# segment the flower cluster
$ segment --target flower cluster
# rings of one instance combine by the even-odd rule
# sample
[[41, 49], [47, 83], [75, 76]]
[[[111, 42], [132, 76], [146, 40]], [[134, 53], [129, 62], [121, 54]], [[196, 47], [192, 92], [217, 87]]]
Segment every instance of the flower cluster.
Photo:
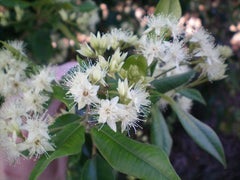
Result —
[[[79, 65], [72, 68], [65, 74], [61, 81], [63, 86], [67, 89], [66, 96], [60, 98], [69, 98], [74, 106], [85, 115], [85, 125], [107, 124], [112, 130], [116, 132], [121, 128], [121, 132], [128, 131], [132, 127], [136, 132], [136, 127], [140, 127], [139, 121], [143, 121], [147, 119], [154, 94], [151, 96], [154, 92], [159, 94], [152, 82], [171, 77], [172, 79], [186, 72], [194, 70], [194, 77], [189, 78], [181, 85], [160, 93], [164, 93], [178, 102], [184, 111], [190, 111], [192, 104], [192, 100], [180, 93], [181, 88], [187, 89], [207, 81], [213, 81], [225, 78], [226, 65], [225, 60], [230, 54], [224, 46], [219, 46], [215, 45], [214, 38], [203, 27], [197, 31], [187, 35], [182, 27], [178, 25], [178, 20], [170, 16], [157, 15], [146, 17], [147, 28], [139, 38], [131, 32], [120, 29], [114, 29], [105, 34], [96, 33], [97, 35], [91, 34], [91, 38], [89, 44], [81, 44], [78, 51], [79, 55], [78, 59]], [[4, 97], [4, 101], [0, 108], [0, 146], [8, 155], [8, 159], [12, 162], [27, 152], [30, 158], [45, 154], [49, 151], [54, 151], [54, 145], [51, 141], [48, 128], [49, 124], [51, 123], [46, 111], [47, 106], [50, 100], [50, 95], [53, 91], [51, 84], [55, 79], [54, 71], [52, 67], [43, 67], [34, 72], [29, 72], [29, 64], [21, 59], [25, 56], [22, 42], [11, 42], [7, 44], [19, 52], [18, 57], [13, 53], [4, 48], [0, 52], [0, 80], [3, 84], [0, 88], [0, 96]], [[161, 109], [165, 109], [168, 103], [167, 101], [159, 98], [158, 103]]]
[[[167, 77], [183, 73], [193, 69], [200, 72], [199, 80], [210, 80], [208, 81], [220, 80], [226, 77], [225, 73], [227, 65], [223, 63], [227, 57], [224, 52], [226, 48], [215, 44], [214, 41], [214, 37], [207, 32], [203, 27], [189, 35], [185, 33], [185, 29], [178, 24], [178, 20], [170, 15], [168, 16], [156, 15], [158, 16], [153, 16], [147, 17], [147, 28], [140, 40], [139, 50], [147, 60], [149, 66], [155, 63], [156, 67], [153, 73], [153, 78], [160, 78]], [[190, 99], [184, 97], [173, 90], [167, 93], [168, 96], [173, 97], [180, 103], [185, 110], [190, 110], [192, 103]], [[165, 109], [167, 102], [164, 100], [160, 100], [159, 104], [162, 109]]]
[[[81, 58], [86, 60], [84, 63], [71, 69], [65, 77], [64, 84], [68, 88], [67, 96], [73, 99], [79, 110], [86, 107], [90, 114], [94, 114], [97, 118], [98, 123], [106, 123], [115, 131], [117, 131], [117, 123], [120, 122], [122, 132], [130, 127], [134, 127], [138, 126], [136, 122], [142, 119], [146, 115], [151, 104], [147, 89], [152, 89], [149, 85], [153, 79], [159, 79], [184, 73], [192, 69], [200, 73], [195, 84], [207, 80], [211, 81], [225, 78], [226, 64], [223, 63], [225, 59], [219, 47], [214, 44], [214, 39], [207, 31], [202, 28], [188, 36], [184, 33], [184, 29], [178, 23], [178, 19], [168, 16], [157, 15], [145, 18], [147, 27], [140, 38], [139, 38], [131, 32], [118, 29], [114, 29], [107, 33], [102, 35], [98, 32], [96, 36], [92, 33], [89, 44], [81, 44], [78, 52]], [[180, 94], [174, 90], [166, 92], [166, 95], [175, 98], [185, 111], [190, 111], [192, 104], [192, 100]], [[166, 108], [167, 102], [160, 98], [159, 105], [162, 109]]]
[[48, 67], [39, 68], [36, 73], [30, 73], [28, 70], [28, 64], [21, 60], [23, 56], [25, 57], [23, 42], [12, 41], [7, 44], [20, 52], [19, 58], [17, 57], [7, 49], [0, 50], [0, 74], [2, 86], [0, 88], [0, 96], [2, 96], [4, 100], [0, 108], [0, 147], [7, 155], [7, 159], [12, 163], [16, 161], [18, 157], [23, 156], [23, 152], [28, 152], [29, 157], [37, 156], [50, 151], [54, 150], [53, 145], [49, 142], [50, 138], [48, 132], [49, 118], [45, 112], [46, 106], [45, 108], [46, 102], [50, 100], [49, 94], [52, 90], [51, 83], [56, 77], [52, 68]]
[[[64, 78], [64, 85], [68, 88], [67, 97], [68, 97], [73, 99], [79, 110], [84, 108], [87, 106], [86, 110], [96, 118], [98, 123], [107, 124], [116, 132], [117, 128], [116, 122], [121, 122], [121, 131], [127, 130], [131, 127], [135, 127], [138, 126], [137, 122], [142, 120], [139, 116], [143, 117], [147, 114], [148, 108], [150, 104], [149, 95], [146, 91], [146, 87], [141, 82], [133, 83], [129, 87], [129, 81], [127, 78], [123, 80], [120, 77], [116, 79], [116, 74], [122, 69], [117, 66], [111, 66], [114, 61], [118, 64], [122, 63], [126, 57], [126, 55], [121, 53], [118, 48], [112, 56], [110, 62], [105, 60], [101, 57], [95, 64], [88, 65], [84, 64], [83, 66], [76, 66], [69, 71]], [[115, 88], [113, 84], [117, 85]]]

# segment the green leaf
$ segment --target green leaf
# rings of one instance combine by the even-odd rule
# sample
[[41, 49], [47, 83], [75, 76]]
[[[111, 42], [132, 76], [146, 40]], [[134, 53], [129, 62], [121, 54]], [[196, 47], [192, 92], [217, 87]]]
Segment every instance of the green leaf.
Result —
[[153, 143], [158, 146], [162, 148], [166, 153], [169, 157], [171, 151], [172, 143], [172, 139], [168, 129], [168, 127], [162, 114], [159, 110], [158, 106], [154, 105], [152, 108], [152, 120], [151, 133], [151, 137], [152, 143]]
[[140, 143], [130, 139], [126, 137], [120, 133], [116, 133], [106, 126], [104, 126], [100, 131], [94, 127], [91, 131], [92, 136], [95, 143], [98, 149], [103, 156], [113, 168], [119, 171], [136, 177], [141, 179], [148, 180], [164, 180], [166, 179], [171, 180], [180, 179], [172, 167], [168, 158], [164, 151], [159, 147], [147, 144]]
[[84, 67], [86, 64], [86, 62], [81, 58], [77, 55], [76, 57], [78, 58], [76, 58], [78, 63], [79, 63], [79, 66]]
[[133, 55], [129, 57], [125, 60], [125, 62], [123, 66], [124, 69], [127, 70], [129, 69], [130, 65], [136, 65], [138, 68], [140, 72], [143, 76], [146, 76], [147, 72], [148, 64], [147, 66], [147, 61], [145, 57], [141, 55]]
[[41, 27], [37, 30], [32, 32], [32, 34], [28, 35], [27, 40], [30, 50], [34, 59], [38, 62], [43, 64], [44, 62], [48, 62], [51, 57], [52, 57], [53, 53], [53, 48], [51, 44], [50, 33], [51, 33], [49, 29], [42, 29]]
[[199, 91], [195, 89], [189, 88], [186, 89], [184, 89], [177, 92], [184, 96], [193, 100], [195, 100], [205, 105], [206, 105], [206, 102]]
[[56, 118], [54, 124], [53, 123], [50, 127], [49, 125], [49, 129], [50, 131], [54, 130], [58, 130], [62, 128], [68, 124], [72, 123], [76, 121], [80, 121], [82, 117], [78, 116], [80, 115], [69, 113], [65, 114], [64, 114]]
[[154, 15], [162, 14], [163, 15], [169, 15], [174, 16], [174, 17], [179, 19], [181, 17], [182, 13], [181, 6], [179, 0], [160, 0], [157, 5], [155, 10]]
[[23, 0], [0, 0], [0, 5], [1, 5], [8, 8], [14, 8], [15, 6], [19, 6], [21, 8], [26, 8], [30, 6], [32, 4], [29, 2], [27, 2]]
[[73, 104], [73, 100], [66, 97], [67, 90], [65, 90], [62, 86], [56, 85], [54, 85], [52, 86], [53, 90], [53, 98], [54, 98], [62, 102], [66, 105], [69, 110], [72, 108], [74, 103]]
[[151, 63], [150, 68], [149, 66], [150, 72], [151, 77], [152, 76], [154, 72], [157, 65], [158, 61], [153, 61], [155, 62]]
[[194, 76], [195, 75], [195, 71], [191, 70], [191, 71], [177, 75], [172, 76], [159, 79], [153, 80], [151, 83], [152, 86], [156, 88], [157, 91], [161, 93], [165, 93], [178, 87], [189, 82]]
[[76, 7], [76, 11], [84, 12], [88, 12], [93, 10], [98, 7], [93, 3], [89, 1], [86, 2], [84, 2], [79, 5]]
[[223, 147], [218, 137], [214, 131], [208, 126], [197, 119], [187, 112], [186, 112], [172, 99], [164, 95], [161, 96], [168, 101], [173, 109], [177, 115], [181, 123], [186, 131], [197, 144], [203, 149], [208, 152], [213, 156], [221, 163], [222, 163], [225, 168], [226, 166], [226, 162]]
[[49, 157], [43, 156], [38, 160], [29, 178], [29, 180], [36, 180], [41, 173], [43, 172], [50, 162], [57, 158], [70, 155], [76, 154], [81, 152], [82, 145], [83, 145], [85, 140], [84, 135], [84, 127], [82, 126], [78, 123], [73, 123], [64, 127], [64, 129], [58, 133], [57, 133], [55, 137], [54, 142], [56, 146], [56, 150], [50, 153], [49, 152]]
[[81, 178], [83, 180], [115, 180], [116, 178], [115, 172], [114, 171], [108, 163], [98, 155], [92, 159], [88, 160], [85, 164], [82, 171]]

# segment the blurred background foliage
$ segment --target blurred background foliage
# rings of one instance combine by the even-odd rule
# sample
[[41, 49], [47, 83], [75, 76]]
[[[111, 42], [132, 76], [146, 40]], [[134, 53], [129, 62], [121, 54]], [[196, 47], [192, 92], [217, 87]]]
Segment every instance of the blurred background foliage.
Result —
[[[193, 115], [202, 120], [213, 128], [217, 133], [223, 143], [227, 159], [228, 169], [223, 169], [220, 164], [206, 153], [197, 147], [185, 133], [179, 123], [175, 123], [176, 116], [168, 116], [168, 121], [171, 128], [174, 141], [173, 148], [170, 158], [177, 172], [182, 179], [224, 179], [233, 180], [240, 179], [240, 157], [239, 153], [240, 149], [240, 53], [240, 0], [180, 0], [183, 11], [183, 16], [180, 20], [181, 24], [185, 26], [187, 31], [199, 28], [203, 26], [216, 37], [217, 43], [230, 46], [233, 52], [232, 58], [228, 60], [228, 78], [214, 83], [207, 83], [198, 87], [207, 101], [207, 107], [195, 102], [192, 111]], [[90, 33], [103, 32], [107, 32], [112, 28], [119, 28], [131, 30], [138, 34], [144, 31], [145, 26], [144, 22], [144, 16], [152, 14], [156, 5], [159, 0], [120, 0], [116, 1], [106, 0], [85, 1], [80, 0], [0, 0], [0, 40], [23, 40], [26, 44], [26, 49], [33, 61], [39, 64], [44, 64], [48, 63], [55, 64], [63, 63], [70, 60], [75, 59], [78, 44], [88, 42]], [[70, 170], [68, 174], [69, 179], [78, 179], [78, 172], [81, 171], [81, 167], [75, 165], [81, 161], [86, 161], [91, 150], [84, 146], [82, 157], [76, 157], [70, 158], [69, 164]], [[139, 141], [145, 142], [149, 142], [149, 128], [144, 128], [144, 132], [140, 131], [134, 135]], [[117, 179], [124, 179], [125, 175], [120, 175]], [[126, 178], [133, 179], [131, 176]], [[148, 127], [148, 123], [144, 126]]]

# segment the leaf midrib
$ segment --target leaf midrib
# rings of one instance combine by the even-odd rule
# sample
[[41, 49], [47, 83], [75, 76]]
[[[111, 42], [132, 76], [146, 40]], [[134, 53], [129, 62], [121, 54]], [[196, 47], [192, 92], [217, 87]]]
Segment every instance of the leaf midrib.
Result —
[[[130, 150], [125, 146], [123, 146], [120, 142], [116, 141], [113, 137], [109, 136], [106, 132], [105, 133], [103, 129], [102, 132], [112, 140], [121, 146], [126, 150], [130, 152], [133, 156], [135, 156], [139, 159], [141, 160], [141, 157], [140, 157]], [[150, 164], [148, 165], [152, 167], [156, 170], [158, 171], [156, 172], [159, 172], [158, 168], [154, 166], [151, 165], [151, 164], [148, 160], [142, 159], [146, 164]], [[160, 171], [162, 175], [164, 177], [166, 177], [166, 179], [170, 179], [169, 178], [162, 174], [162, 172]]]

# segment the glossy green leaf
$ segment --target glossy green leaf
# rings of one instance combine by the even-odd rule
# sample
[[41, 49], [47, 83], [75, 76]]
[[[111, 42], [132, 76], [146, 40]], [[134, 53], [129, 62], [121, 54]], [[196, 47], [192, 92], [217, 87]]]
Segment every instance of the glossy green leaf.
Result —
[[81, 176], [81, 180], [115, 180], [116, 178], [114, 170], [111, 167], [106, 161], [99, 156], [97, 155], [92, 159], [88, 160], [85, 164], [83, 168]]
[[65, 114], [64, 114], [56, 118], [54, 124], [53, 123], [50, 127], [49, 125], [49, 129], [52, 133], [52, 131], [61, 129], [62, 128], [68, 124], [72, 123], [76, 121], [80, 121], [82, 117], [78, 116], [80, 115], [69, 113]]
[[161, 93], [165, 93], [182, 85], [187, 83], [194, 77], [195, 73], [196, 72], [192, 70], [178, 75], [176, 75], [159, 79], [153, 80], [151, 83], [152, 86], [155, 87], [156, 90]]
[[123, 67], [126, 70], [128, 70], [131, 65], [136, 65], [138, 68], [140, 72], [143, 76], [145, 76], [147, 72], [147, 69], [148, 67], [146, 58], [141, 55], [133, 55], [131, 56], [126, 59], [124, 64]]
[[66, 90], [61, 86], [57, 85], [54, 85], [52, 86], [53, 90], [53, 98], [54, 98], [62, 102], [66, 105], [68, 109], [71, 109], [73, 106], [73, 100], [66, 97], [67, 90]]
[[93, 128], [91, 131], [92, 136], [95, 143], [98, 149], [103, 156], [113, 168], [119, 171], [136, 177], [141, 179], [148, 180], [173, 180], [180, 179], [173, 168], [167, 156], [163, 150], [159, 147], [147, 144], [140, 143], [136, 141], [130, 139], [120, 133], [116, 133], [106, 126], [105, 126], [100, 130]]
[[158, 106], [154, 105], [152, 108], [152, 120], [151, 133], [151, 137], [152, 143], [162, 148], [166, 153], [166, 154], [170, 155], [172, 144], [172, 139], [168, 129], [168, 127], [165, 121], [165, 119], [159, 109]]
[[191, 137], [200, 147], [208, 152], [213, 156], [221, 163], [225, 166], [226, 166], [226, 162], [223, 147], [218, 137], [214, 131], [208, 126], [197, 119], [187, 112], [186, 112], [172, 99], [164, 95], [161, 96], [164, 98], [168, 101], [173, 109], [177, 115], [181, 123], [186, 131]]
[[179, 19], [181, 17], [182, 13], [181, 6], [179, 0], [160, 0], [157, 5], [154, 13], [155, 15], [159, 14], [166, 15], [170, 15], [175, 17]]
[[190, 88], [186, 88], [188, 89], [184, 89], [177, 92], [184, 96], [193, 100], [195, 100], [205, 105], [206, 105], [206, 103], [200, 92], [198, 90]]
[[53, 141], [56, 146], [56, 150], [52, 152], [49, 153], [49, 157], [43, 156], [38, 160], [29, 178], [29, 180], [36, 180], [41, 173], [43, 172], [50, 162], [57, 158], [70, 155], [76, 154], [81, 152], [82, 145], [83, 145], [85, 140], [84, 135], [84, 127], [79, 124], [81, 123], [73, 123], [68, 125], [66, 125], [59, 133], [58, 132], [53, 140]]

